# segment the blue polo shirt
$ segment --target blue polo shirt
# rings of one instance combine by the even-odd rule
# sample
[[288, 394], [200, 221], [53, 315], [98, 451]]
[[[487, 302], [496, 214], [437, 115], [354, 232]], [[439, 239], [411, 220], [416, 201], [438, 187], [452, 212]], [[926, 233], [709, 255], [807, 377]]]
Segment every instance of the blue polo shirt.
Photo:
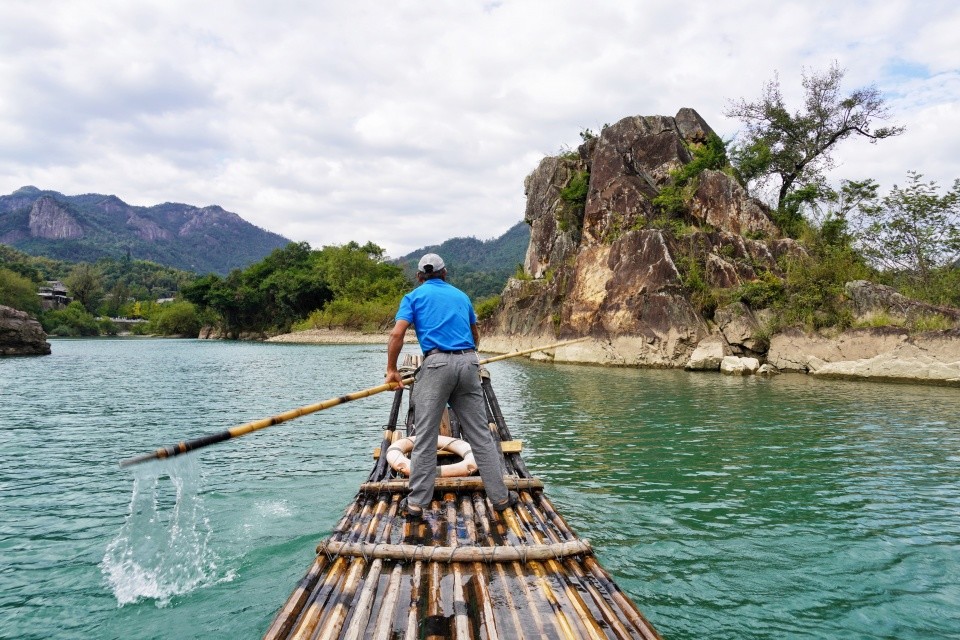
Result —
[[395, 320], [404, 320], [414, 325], [419, 344], [424, 353], [435, 348], [445, 351], [451, 351], [475, 348], [471, 327], [477, 321], [471, 301], [467, 295], [452, 285], [439, 278], [434, 278], [426, 281], [402, 298]]

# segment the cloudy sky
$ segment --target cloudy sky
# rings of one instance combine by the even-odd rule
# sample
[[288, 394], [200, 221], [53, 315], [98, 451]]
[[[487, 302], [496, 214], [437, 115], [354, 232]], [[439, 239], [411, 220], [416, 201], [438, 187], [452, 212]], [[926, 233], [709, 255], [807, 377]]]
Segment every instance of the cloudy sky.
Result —
[[523, 218], [523, 179], [543, 157], [580, 143], [579, 132], [632, 115], [673, 115], [682, 107], [694, 107], [724, 139], [737, 133], [738, 123], [722, 116], [731, 99], [759, 97], [764, 83], [778, 74], [789, 105], [799, 107], [801, 70], [823, 70], [834, 60], [846, 70], [845, 89], [876, 85], [888, 100], [895, 123], [907, 126], [905, 135], [875, 144], [851, 140], [840, 146], [834, 178], [874, 177], [887, 190], [914, 169], [948, 188], [960, 174], [960, 7], [955, 0], [664, 1], [660, 0], [349, 0], [4, 0], [0, 5], [0, 195], [28, 184], [69, 194], [107, 193], [139, 206], [171, 201], [203, 206], [216, 203], [257, 225], [316, 247], [372, 239], [394, 257], [455, 236], [495, 237]]

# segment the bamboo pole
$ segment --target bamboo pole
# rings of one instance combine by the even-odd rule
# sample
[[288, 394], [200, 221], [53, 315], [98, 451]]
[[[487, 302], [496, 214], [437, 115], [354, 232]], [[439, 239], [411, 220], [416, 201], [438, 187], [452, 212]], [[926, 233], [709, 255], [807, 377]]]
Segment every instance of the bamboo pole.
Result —
[[592, 575], [588, 576], [580, 565], [573, 558], [565, 558], [562, 562], [568, 573], [572, 573], [580, 584], [590, 595], [604, 620], [619, 640], [631, 640], [636, 637], [624, 624], [617, 613], [615, 605], [599, 590], [594, 582], [598, 583]]
[[[376, 386], [284, 412], [275, 416], [249, 422], [223, 431], [158, 449], [152, 452], [122, 460], [120, 466], [125, 467], [157, 459], [165, 459], [248, 434], [278, 424], [352, 401], [378, 394], [385, 391], [397, 389], [407, 384], [412, 383], [416, 380], [412, 377], [404, 378], [401, 384], [391, 382]], [[580, 338], [493, 357], [478, 361], [481, 365], [505, 359], [554, 348], [581, 341], [587, 338]]]
[[[515, 561], [510, 564], [514, 575], [522, 590], [537, 629], [537, 638], [554, 638], [563, 635], [569, 640], [571, 636], [565, 633], [556, 615], [548, 619], [551, 624], [549, 632], [538, 605], [539, 600], [535, 596], [527, 580], [528, 576], [520, 561]], [[474, 506], [488, 542], [493, 545], [497, 544], [496, 538], [504, 539], [504, 532], [502, 526], [494, 524], [490, 518], [485, 501], [477, 494], [474, 498]], [[496, 567], [503, 582], [508, 583], [508, 577], [504, 565], [498, 563]]]
[[[481, 376], [481, 385], [486, 402], [487, 413], [489, 414], [488, 419], [492, 416], [500, 441], [508, 441], [512, 440], [512, 436], [504, 418], [495, 393], [493, 389], [489, 374], [485, 376]], [[533, 476], [528, 470], [521, 456], [518, 453], [514, 454], [505, 454], [504, 458], [513, 468], [512, 470], [521, 477], [528, 478]]]
[[[458, 491], [481, 491], [484, 487], [481, 477], [471, 476], [473, 477], [459, 477], [435, 478], [435, 489], [441, 491], [449, 490]], [[360, 487], [360, 492], [376, 494], [391, 492], [403, 493], [409, 491], [409, 482], [406, 478], [402, 479], [362, 483]], [[543, 489], [543, 482], [535, 478], [519, 478], [515, 476], [504, 476], [504, 481], [508, 489], [518, 490], [528, 490]]]
[[[601, 640], [605, 637], [605, 633], [599, 625], [589, 608], [588, 604], [584, 601], [575, 585], [571, 584], [570, 576], [556, 559], [550, 559], [545, 562], [546, 568], [552, 572], [558, 581], [563, 587], [568, 600], [572, 605], [581, 623], [586, 629], [590, 637], [595, 640]], [[545, 521], [540, 515], [532, 496], [524, 491], [523, 498], [528, 507], [523, 513], [518, 514], [518, 517], [525, 519], [525, 523], [535, 541], [539, 544], [545, 544], [545, 539], [550, 539], [553, 534]], [[577, 581], [581, 587], [587, 586], [579, 579]], [[599, 601], [603, 603], [602, 596]]]
[[313, 590], [323, 570], [330, 563], [326, 555], [318, 555], [307, 573], [275, 617], [273, 622], [264, 635], [264, 640], [278, 640], [287, 636]]
[[[388, 448], [393, 436], [396, 432], [396, 428], [399, 412], [403, 397], [403, 389], [399, 388], [395, 390], [387, 425], [381, 447], [384, 451]], [[368, 481], [373, 481], [382, 480], [388, 473], [386, 460], [379, 460], [368, 477]]]
[[[366, 558], [360, 557], [352, 560], [343, 583], [336, 598], [334, 606], [330, 608], [321, 623], [311, 637], [317, 640], [332, 640], [338, 636], [346, 621], [351, 609], [352, 604], [364, 575], [368, 563]], [[351, 537], [358, 541], [367, 540], [376, 533], [381, 518], [386, 510], [386, 502], [368, 498], [363, 507], [352, 531]]]
[[661, 637], [653, 626], [638, 609], [633, 601], [626, 597], [603, 567], [593, 557], [589, 557], [584, 560], [585, 565], [607, 590], [628, 619], [638, 630], [645, 640], [661, 640]]
[[[364, 636], [365, 629], [369, 622], [371, 613], [373, 609], [380, 575], [383, 569], [383, 559], [375, 558], [364, 580], [364, 585], [356, 604], [351, 607], [352, 614], [348, 628], [343, 637], [356, 640]], [[364, 539], [368, 541], [379, 538], [390, 540], [395, 515], [399, 506], [399, 495], [395, 495], [389, 500], [379, 500], [372, 520], [368, 527]], [[382, 524], [382, 531], [378, 531]]]
[[[329, 571], [330, 559], [325, 555], [318, 555], [310, 569], [288, 600], [278, 613], [270, 627], [264, 635], [264, 640], [270, 640], [287, 637], [292, 627], [303, 613], [304, 607], [315, 593], [319, 579], [325, 568]], [[351, 514], [356, 510], [356, 502], [352, 502], [348, 507], [338, 523], [335, 527], [331, 539], [335, 540], [342, 536], [347, 529]]]
[[[418, 640], [418, 631], [417, 622], [419, 615], [422, 586], [421, 588], [423, 561], [415, 561], [409, 581], [410, 588], [409, 601], [406, 605], [406, 623], [403, 638], [407, 640]], [[404, 543], [413, 543], [420, 539], [419, 531], [423, 529], [422, 523], [416, 525], [410, 520], [405, 520], [403, 527], [403, 537]]]
[[[485, 630], [487, 640], [499, 640], [500, 636], [495, 617], [490, 592], [490, 584], [488, 568], [483, 563], [474, 562], [471, 567], [473, 571], [478, 597], [482, 623]], [[475, 545], [479, 544], [471, 499], [469, 495], [462, 495], [460, 499], [460, 506], [467, 538], [471, 544]], [[505, 589], [508, 605], [512, 610], [512, 598]], [[519, 629], [519, 620], [517, 619], [517, 626]]]
[[372, 635], [372, 640], [390, 640], [393, 635], [393, 621], [397, 603], [399, 599], [400, 585], [403, 572], [403, 565], [400, 563], [395, 563], [388, 583], [383, 601], [380, 608], [380, 614], [374, 631]]
[[[625, 596], [619, 587], [593, 556], [584, 558], [583, 563], [602, 587], [606, 590], [627, 619], [641, 634], [645, 640], [660, 640], [660, 636], [653, 626], [641, 613], [634, 602]], [[557, 528], [568, 540], [577, 538], [569, 526], [545, 495], [540, 495], [541, 502], [551, 515], [551, 519]]]
[[408, 608], [407, 623], [405, 635], [405, 640], [417, 640], [419, 636], [418, 631], [418, 613], [420, 606], [420, 601], [422, 586], [422, 581], [423, 561], [418, 561], [414, 566], [413, 575], [411, 579], [411, 596]]
[[319, 587], [314, 593], [306, 607], [297, 620], [293, 631], [289, 637], [293, 640], [304, 640], [311, 637], [319, 622], [324, 612], [324, 606], [335, 587], [339, 582], [348, 564], [347, 558], [340, 557], [334, 561]]
[[[290, 638], [296, 640], [304, 640], [311, 637], [327, 612], [326, 604], [334, 594], [349, 566], [348, 558], [336, 557], [322, 582], [313, 592], [305, 608], [297, 620]], [[362, 525], [365, 515], [369, 513], [371, 500], [358, 495], [354, 502], [348, 507], [336, 528], [332, 539], [344, 538], [348, 541], [355, 541], [362, 533]], [[352, 517], [359, 509], [359, 518]]]
[[352, 562], [335, 604], [323, 625], [313, 633], [312, 639], [319, 640], [331, 640], [337, 638], [349, 612], [350, 606], [367, 565], [366, 559], [356, 557]]
[[[541, 589], [552, 609], [556, 620], [565, 638], [572, 639], [581, 637], [563, 609], [563, 605], [555, 593], [548, 578], [548, 574], [541, 562], [528, 560], [525, 565], [532, 569], [537, 578]], [[527, 534], [521, 526], [515, 509], [510, 508], [498, 514], [501, 527], [505, 525], [510, 530], [521, 540], [527, 540]], [[565, 584], [561, 577], [560, 584]]]
[[480, 361], [481, 366], [482, 365], [510, 358], [561, 347], [584, 341], [589, 338], [585, 336], [580, 338], [572, 339], [548, 345], [536, 347], [488, 358]]
[[[615, 604], [605, 597], [585, 573], [575, 558], [571, 557], [564, 557], [562, 562], [568, 573], [572, 573], [579, 583], [590, 595], [599, 611], [615, 635], [622, 640], [629, 640], [635, 637], [625, 626], [615, 611]], [[545, 497], [541, 495], [540, 508], [532, 508], [528, 509], [530, 516], [538, 520], [540, 531], [545, 532], [549, 540], [556, 544], [562, 541], [576, 540], [577, 538]], [[524, 493], [521, 497], [530, 504], [534, 504], [534, 497]]]
[[344, 636], [344, 640], [360, 640], [369, 621], [370, 615], [372, 609], [380, 575], [383, 567], [383, 560], [378, 558], [371, 563], [370, 568], [363, 580], [364, 585], [356, 604], [351, 607], [353, 614], [351, 621]]
[[[427, 606], [424, 622], [424, 636], [426, 640], [441, 640], [449, 635], [446, 619], [442, 614], [442, 586], [441, 565], [431, 560], [428, 565]], [[440, 526], [436, 519], [431, 519], [432, 544], [433, 548], [440, 546], [442, 542]], [[435, 500], [431, 504], [431, 509], [435, 514], [440, 512], [440, 504]]]
[[[452, 594], [454, 618], [454, 638], [464, 640], [470, 640], [470, 623], [467, 613], [467, 603], [463, 566], [460, 561], [453, 561], [452, 566], [453, 581]], [[446, 533], [446, 547], [456, 549], [460, 548], [457, 533], [457, 515], [456, 494], [449, 492], [444, 494], [443, 504], [445, 513]]]
[[318, 545], [317, 552], [333, 556], [371, 558], [404, 561], [427, 561], [440, 563], [477, 562], [488, 564], [505, 563], [520, 561], [539, 561], [593, 553], [589, 541], [577, 540], [553, 544], [542, 544], [515, 546], [474, 547], [462, 546], [430, 546], [403, 544], [326, 542]]

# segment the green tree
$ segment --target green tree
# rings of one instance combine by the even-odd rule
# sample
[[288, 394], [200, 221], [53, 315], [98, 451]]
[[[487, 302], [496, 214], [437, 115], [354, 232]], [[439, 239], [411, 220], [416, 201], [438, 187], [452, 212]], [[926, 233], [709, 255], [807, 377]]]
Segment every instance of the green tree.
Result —
[[244, 331], [289, 330], [293, 325], [302, 326], [304, 319], [316, 326], [380, 327], [384, 317], [391, 318], [401, 295], [410, 287], [400, 267], [383, 262], [384, 249], [374, 244], [351, 242], [341, 246], [328, 246], [316, 252], [305, 243], [293, 243], [275, 251], [266, 258], [243, 271], [237, 270], [224, 279], [212, 274], [198, 279], [181, 290], [186, 300], [217, 313], [227, 335], [235, 336]]
[[333, 298], [333, 294], [320, 269], [308, 243], [291, 243], [283, 248], [275, 250], [262, 261], [251, 266], [244, 274], [244, 280], [259, 290], [264, 296], [267, 304], [272, 310], [271, 314], [275, 327], [282, 331], [288, 330], [293, 323], [307, 316], [310, 312], [321, 308]]
[[895, 185], [879, 206], [870, 207], [862, 211], [857, 239], [865, 255], [878, 266], [903, 277], [914, 293], [933, 302], [952, 303], [954, 295], [938, 286], [946, 270], [955, 269], [960, 256], [960, 179], [955, 181], [951, 190], [941, 196], [936, 181], [924, 182], [920, 173], [910, 171], [905, 188]]
[[202, 326], [195, 306], [188, 301], [176, 301], [171, 303], [167, 303], [160, 306], [153, 321], [154, 328], [160, 335], [192, 337], [197, 337]]
[[95, 317], [87, 311], [81, 302], [74, 300], [65, 309], [46, 312], [41, 318], [41, 323], [47, 333], [53, 335], [74, 337], [87, 336], [96, 336], [100, 334], [100, 327]]
[[114, 317], [121, 315], [121, 311], [128, 303], [131, 296], [131, 290], [127, 283], [121, 280], [116, 282], [105, 297], [101, 309], [102, 313], [109, 316]]
[[803, 109], [791, 113], [785, 104], [777, 75], [765, 85], [761, 97], [755, 101], [738, 100], [731, 103], [724, 115], [741, 120], [745, 126], [731, 152], [732, 160], [742, 182], [764, 184], [772, 177], [779, 179], [776, 205], [779, 212], [785, 212], [793, 204], [792, 216], [796, 216], [801, 206], [816, 198], [824, 186], [824, 173], [834, 166], [832, 153], [838, 143], [853, 136], [865, 137], [872, 142], [901, 134], [905, 127], [894, 125], [874, 128], [875, 122], [889, 117], [889, 109], [876, 86], [857, 89], [845, 95], [841, 91], [841, 84], [845, 71], [834, 62], [826, 71], [802, 72], [804, 95]]
[[5, 267], [0, 267], [0, 304], [33, 314], [39, 313], [40, 307], [36, 283], [30, 279]]
[[80, 302], [90, 312], [95, 310], [103, 294], [102, 275], [98, 269], [87, 263], [78, 263], [71, 270], [64, 282], [68, 289], [69, 293], [75, 300]]

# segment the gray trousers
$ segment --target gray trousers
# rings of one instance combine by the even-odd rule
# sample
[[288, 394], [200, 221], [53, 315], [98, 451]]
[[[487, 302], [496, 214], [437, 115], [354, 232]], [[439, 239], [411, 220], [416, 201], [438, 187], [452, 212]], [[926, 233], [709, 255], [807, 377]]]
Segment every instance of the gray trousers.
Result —
[[501, 465], [501, 453], [487, 424], [485, 403], [479, 375], [479, 364], [477, 353], [455, 354], [436, 353], [426, 358], [419, 372], [412, 392], [415, 410], [415, 441], [411, 461], [410, 490], [409, 503], [422, 507], [429, 507], [433, 497], [437, 468], [437, 441], [443, 411], [448, 403], [456, 413], [464, 437], [471, 446], [488, 497], [494, 505], [508, 500], [508, 491], [505, 485]]

